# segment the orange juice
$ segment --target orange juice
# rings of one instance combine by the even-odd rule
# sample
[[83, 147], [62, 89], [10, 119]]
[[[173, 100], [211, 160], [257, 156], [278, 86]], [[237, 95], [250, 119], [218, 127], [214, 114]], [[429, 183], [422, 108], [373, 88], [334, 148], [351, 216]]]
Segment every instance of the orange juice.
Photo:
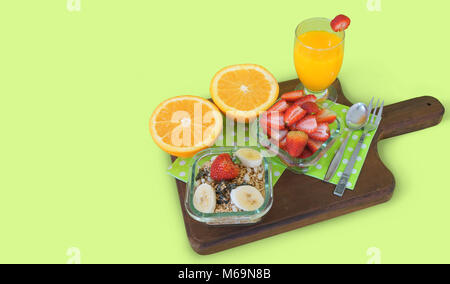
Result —
[[344, 52], [344, 48], [343, 39], [337, 35], [326, 31], [310, 31], [300, 35], [295, 39], [294, 54], [294, 62], [297, 73], [300, 80], [309, 91], [318, 92], [325, 90], [335, 81], [342, 65]]

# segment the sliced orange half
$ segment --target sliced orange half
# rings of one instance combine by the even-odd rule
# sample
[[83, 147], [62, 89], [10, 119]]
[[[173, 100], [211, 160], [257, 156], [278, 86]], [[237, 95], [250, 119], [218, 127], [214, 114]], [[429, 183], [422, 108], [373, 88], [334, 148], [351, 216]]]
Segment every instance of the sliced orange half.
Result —
[[215, 141], [222, 131], [223, 120], [220, 112], [213, 103], [200, 97], [192, 96], [179, 96], [166, 100], [157, 106], [150, 119], [149, 125], [152, 138], [159, 147], [166, 152], [172, 155], [180, 157], [190, 157], [202, 150], [213, 145]]
[[250, 121], [269, 108], [274, 103], [278, 96], [279, 88], [277, 81], [271, 73], [263, 67], [255, 64], [241, 64], [226, 67], [217, 72], [210, 84], [210, 92], [214, 102], [226, 115], [232, 119]]

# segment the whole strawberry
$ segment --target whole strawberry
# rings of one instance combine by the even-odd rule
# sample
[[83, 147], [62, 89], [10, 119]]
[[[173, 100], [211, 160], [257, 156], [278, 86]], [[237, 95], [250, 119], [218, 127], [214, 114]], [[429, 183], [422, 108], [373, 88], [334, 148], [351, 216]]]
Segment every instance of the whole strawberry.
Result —
[[300, 156], [303, 152], [308, 140], [308, 136], [305, 132], [299, 131], [290, 131], [287, 136], [286, 141], [286, 150], [292, 157], [296, 158]]
[[233, 162], [230, 155], [226, 153], [225, 153], [218, 155], [213, 162], [210, 169], [210, 177], [216, 181], [229, 180], [236, 178], [239, 174], [240, 170], [239, 167], [235, 164]]

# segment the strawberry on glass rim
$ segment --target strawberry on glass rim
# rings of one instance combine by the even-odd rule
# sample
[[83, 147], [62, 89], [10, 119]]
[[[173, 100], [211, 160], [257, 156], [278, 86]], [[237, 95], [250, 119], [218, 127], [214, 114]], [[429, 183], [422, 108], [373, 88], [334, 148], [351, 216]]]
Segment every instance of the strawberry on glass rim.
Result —
[[330, 24], [332, 29], [336, 32], [341, 32], [347, 29], [349, 26], [351, 22], [350, 18], [344, 15], [340, 14], [333, 19]]

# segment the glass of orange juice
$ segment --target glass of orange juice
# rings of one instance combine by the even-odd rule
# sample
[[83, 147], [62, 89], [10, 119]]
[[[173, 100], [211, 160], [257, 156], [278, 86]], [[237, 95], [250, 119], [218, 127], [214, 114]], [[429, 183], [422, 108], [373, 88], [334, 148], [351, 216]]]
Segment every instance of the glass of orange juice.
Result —
[[335, 102], [338, 98], [335, 89], [330, 87], [337, 77], [343, 63], [345, 31], [337, 32], [333, 31], [330, 25], [331, 20], [324, 18], [312, 18], [304, 21], [298, 25], [295, 31], [294, 58], [294, 62], [298, 77], [302, 84], [297, 89], [304, 89], [306, 94], [314, 94], [320, 100], [328, 99]]

